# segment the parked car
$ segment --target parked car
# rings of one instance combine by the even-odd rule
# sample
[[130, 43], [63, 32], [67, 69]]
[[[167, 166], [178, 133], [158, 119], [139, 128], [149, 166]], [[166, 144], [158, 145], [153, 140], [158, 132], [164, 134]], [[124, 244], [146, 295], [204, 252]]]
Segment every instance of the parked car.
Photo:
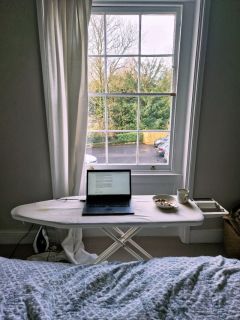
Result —
[[157, 148], [156, 146], [155, 149], [157, 153], [160, 157], [167, 157], [169, 153], [169, 144], [167, 141], [164, 145], [164, 143], [162, 144], [158, 144]]
[[154, 148], [159, 147], [157, 146], [162, 145], [168, 142], [169, 142], [169, 137], [167, 136], [168, 137], [160, 138], [154, 141]]
[[87, 164], [92, 163], [97, 163], [97, 158], [94, 156], [89, 154], [85, 154], [85, 161]]
[[166, 164], [169, 160], [169, 145], [168, 143], [165, 147], [164, 161]]

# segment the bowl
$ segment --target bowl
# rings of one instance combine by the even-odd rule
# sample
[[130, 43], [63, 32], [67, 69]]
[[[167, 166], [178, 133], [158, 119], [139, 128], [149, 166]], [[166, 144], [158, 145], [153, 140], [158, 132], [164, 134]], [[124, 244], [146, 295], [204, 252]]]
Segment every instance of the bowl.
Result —
[[153, 196], [153, 201], [155, 202], [156, 206], [162, 209], [171, 209], [179, 207], [177, 205], [176, 199], [173, 196], [164, 194], [160, 195], [157, 195]]

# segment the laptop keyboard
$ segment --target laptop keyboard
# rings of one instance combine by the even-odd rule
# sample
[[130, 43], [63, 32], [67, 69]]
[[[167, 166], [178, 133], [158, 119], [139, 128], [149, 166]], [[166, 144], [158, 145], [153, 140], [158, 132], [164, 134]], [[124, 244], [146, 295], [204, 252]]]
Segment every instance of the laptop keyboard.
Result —
[[124, 203], [120, 203], [116, 204], [112, 203], [91, 203], [89, 204], [88, 202], [88, 206], [95, 207], [102, 207], [106, 206], [117, 207], [121, 206], [122, 207], [128, 207], [129, 205], [130, 204], [126, 202]]

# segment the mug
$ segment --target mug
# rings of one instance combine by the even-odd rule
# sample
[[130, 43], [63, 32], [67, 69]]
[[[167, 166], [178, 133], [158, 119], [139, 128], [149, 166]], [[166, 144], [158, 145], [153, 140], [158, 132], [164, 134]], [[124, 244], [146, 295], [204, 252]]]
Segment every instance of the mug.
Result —
[[181, 188], [183, 189], [178, 189], [177, 192], [177, 199], [179, 203], [183, 204], [188, 202], [189, 196], [189, 191], [190, 190], [186, 189]]

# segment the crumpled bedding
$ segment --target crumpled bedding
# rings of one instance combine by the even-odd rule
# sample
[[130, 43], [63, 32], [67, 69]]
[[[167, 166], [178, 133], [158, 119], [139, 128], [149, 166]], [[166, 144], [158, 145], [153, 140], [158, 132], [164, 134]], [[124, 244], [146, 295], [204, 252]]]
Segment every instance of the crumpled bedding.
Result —
[[147, 261], [122, 263], [118, 262], [106, 263], [95, 265], [80, 265], [76, 266], [71, 264], [15, 260], [11, 259], [0, 259], [0, 319], [41, 319], [46, 320], [58, 319], [123, 320], [151, 320], [158, 319], [179, 320], [190, 319], [229, 320], [240, 319], [240, 261], [233, 259], [219, 257], [198, 257], [194, 258], [178, 257], [155, 258]]

